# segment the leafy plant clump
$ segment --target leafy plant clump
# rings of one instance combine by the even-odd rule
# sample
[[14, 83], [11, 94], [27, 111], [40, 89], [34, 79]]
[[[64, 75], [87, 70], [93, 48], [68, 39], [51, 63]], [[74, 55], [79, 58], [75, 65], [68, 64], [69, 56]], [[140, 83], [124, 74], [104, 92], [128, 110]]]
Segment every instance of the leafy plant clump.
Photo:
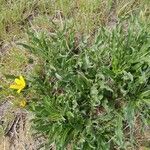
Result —
[[137, 145], [136, 138], [137, 124], [140, 131], [148, 122], [149, 114], [150, 86], [150, 34], [148, 28], [147, 28], [136, 21], [133, 23], [129, 23], [127, 30], [121, 25], [117, 25], [115, 29], [112, 31], [102, 28], [98, 31], [93, 40], [89, 42], [88, 38], [84, 37], [77, 40], [76, 34], [71, 29], [64, 26], [64, 30], [59, 30], [52, 34], [43, 35], [29, 33], [29, 45], [21, 44], [43, 60], [43, 65], [38, 74], [34, 76], [31, 89], [35, 91], [36, 93], [31, 103], [31, 109], [34, 113], [35, 117], [33, 120], [33, 125], [37, 132], [43, 135], [49, 140], [50, 144], [54, 143], [56, 145], [56, 149], [68, 149], [66, 148], [87, 150], [94, 149], [99, 150], [116, 149], [114, 148], [124, 149], [135, 146]]

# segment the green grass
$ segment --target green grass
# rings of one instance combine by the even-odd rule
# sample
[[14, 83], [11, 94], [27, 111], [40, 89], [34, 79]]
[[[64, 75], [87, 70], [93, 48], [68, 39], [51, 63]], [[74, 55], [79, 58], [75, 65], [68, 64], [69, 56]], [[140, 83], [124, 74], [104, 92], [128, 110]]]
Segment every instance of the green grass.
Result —
[[6, 41], [18, 40], [19, 38], [24, 36], [24, 31], [29, 27], [46, 29], [51, 30], [51, 21], [57, 22], [64, 21], [68, 21], [75, 25], [74, 29], [78, 32], [87, 34], [92, 33], [98, 28], [102, 25], [106, 24], [108, 22], [112, 8], [114, 10], [116, 17], [122, 18], [126, 17], [131, 13], [140, 11], [149, 15], [149, 0], [137, 0], [139, 1], [131, 0], [132, 1], [124, 0], [115, 0], [117, 1], [110, 0], [106, 1], [102, 0], [103, 1], [95, 0], [84, 0], [74, 1], [66, 0], [64, 1], [60, 0], [53, 2], [48, 1], [44, 0], [37, 1], [27, 0], [8, 1], [0, 0], [0, 39]]
[[[142, 94], [142, 91], [147, 97], [147, 93], [141, 84], [143, 84], [148, 80], [149, 72], [142, 72], [137, 69], [143, 65], [142, 62], [149, 64], [149, 56], [144, 56], [149, 44], [146, 40], [146, 36], [149, 32], [148, 28], [150, 17], [150, 1], [148, 0], [100, 0], [79, 0], [75, 1], [65, 0], [60, 0], [53, 2], [45, 0], [34, 1], [32, 0], [0, 0], [0, 44], [2, 48], [9, 43], [6, 49], [6, 53], [0, 54], [0, 86], [3, 90], [0, 93], [0, 103], [11, 95], [16, 99], [16, 103], [26, 95], [28, 100], [30, 96], [34, 98], [34, 92], [37, 92], [34, 86], [30, 89], [32, 93], [27, 94], [28, 90], [20, 96], [16, 95], [9, 89], [9, 85], [18, 75], [23, 74], [30, 82], [30, 77], [35, 75], [40, 80], [42, 86], [38, 85], [38, 90], [42, 92], [46, 89], [46, 95], [51, 91], [59, 92], [59, 86], [64, 86], [63, 89], [68, 91], [69, 98], [59, 96], [56, 94], [57, 101], [65, 100], [63, 104], [60, 102], [58, 106], [51, 106], [56, 107], [63, 115], [50, 116], [49, 120], [57, 119], [61, 116], [62, 118], [71, 117], [77, 112], [70, 113], [69, 109], [73, 107], [68, 100], [68, 98], [77, 100], [77, 96], [83, 96], [88, 100], [87, 108], [81, 105], [81, 109], [77, 111], [81, 114], [76, 118], [80, 122], [85, 110], [95, 114], [99, 109], [98, 102], [96, 97], [99, 90], [101, 91], [102, 102], [99, 107], [103, 117], [103, 113], [108, 114], [103, 118], [107, 120], [111, 119], [110, 113], [114, 114], [115, 118], [112, 124], [112, 131], [102, 139], [100, 146], [107, 148], [102, 144], [108, 141], [108, 147], [110, 143], [118, 147], [125, 147], [130, 138], [125, 139], [122, 129], [124, 126], [124, 121], [129, 121], [131, 129], [135, 125], [135, 121], [138, 114], [143, 118], [148, 118], [148, 109], [146, 105], [147, 101]], [[95, 144], [90, 138], [94, 135], [85, 135], [90, 132], [92, 126], [90, 119], [82, 124], [87, 127], [81, 136], [81, 143], [79, 144], [82, 148], [85, 139], [91, 143], [90, 148]], [[31, 42], [36, 48], [32, 49], [36, 57], [26, 52], [19, 46], [14, 45], [21, 41]], [[107, 99], [104, 95], [113, 94], [113, 99], [116, 99], [120, 102], [115, 102], [121, 107], [126, 106], [119, 112], [110, 106]], [[54, 140], [60, 139], [60, 143], [56, 144], [61, 147], [67, 141], [71, 141], [64, 135], [68, 132], [66, 128], [66, 133], [62, 133], [63, 137], [56, 136], [51, 138]], [[45, 81], [45, 75], [48, 79], [50, 74], [54, 79], [57, 78], [58, 86], [56, 83], [55, 87], [47, 87], [47, 78]], [[112, 31], [105, 29], [105, 27], [114, 28], [118, 21], [123, 25], [123, 30], [131, 29], [127, 33], [118, 28]], [[75, 84], [75, 88], [67, 87], [66, 82], [59, 80], [66, 75], [68, 80]], [[38, 38], [28, 39], [26, 31], [33, 31]], [[97, 63], [102, 66], [104, 70], [100, 70], [101, 74], [97, 77], [93, 75], [99, 71], [95, 68]], [[40, 96], [44, 100], [40, 107], [45, 107], [45, 103], [54, 99]], [[73, 70], [72, 65], [79, 69], [78, 74], [71, 74], [69, 70]], [[94, 78], [99, 78], [104, 82], [93, 85]], [[69, 136], [74, 136], [73, 143], [76, 143], [78, 139], [75, 131]], [[90, 99], [89, 95], [84, 93], [84, 85], [91, 92]], [[63, 120], [61, 120], [62, 128], [69, 125]], [[138, 18], [140, 22], [133, 23], [131, 18]], [[132, 61], [140, 61], [138, 65], [132, 66]], [[123, 50], [130, 48], [131, 56]], [[129, 116], [124, 113], [128, 110], [129, 115], [131, 113], [133, 118], [127, 118]], [[130, 107], [129, 103], [132, 98], [137, 100], [130, 104], [134, 107]], [[75, 56], [69, 55], [72, 49], [76, 55]], [[122, 95], [115, 95], [117, 89]], [[137, 97], [142, 97], [143, 101], [139, 101]], [[62, 58], [57, 54], [58, 52], [62, 54]], [[41, 131], [46, 135], [48, 131]], [[110, 76], [115, 74], [115, 79]], [[40, 103], [35, 103], [35, 108]], [[132, 145], [135, 141], [131, 138]], [[66, 109], [62, 111], [62, 105]], [[113, 107], [116, 103], [111, 102]], [[100, 45], [101, 46], [102, 53], [99, 49]], [[80, 94], [76, 91], [82, 90]], [[53, 127], [58, 124], [54, 122]], [[74, 75], [74, 80], [70, 77]], [[37, 69], [38, 74], [34, 73]], [[105, 86], [101, 89], [100, 85]], [[91, 96], [94, 102], [91, 102]], [[80, 53], [77, 51], [84, 50]], [[98, 53], [93, 52], [95, 49]], [[42, 36], [41, 32], [45, 32]], [[104, 27], [104, 29], [97, 32]], [[52, 36], [53, 40], [49, 37]], [[130, 135], [133, 136], [131, 131]], [[35, 61], [38, 57], [38, 61]], [[58, 70], [57, 74], [55, 70]], [[59, 108], [61, 104], [61, 110]], [[130, 122], [133, 119], [134, 122]], [[105, 126], [103, 126], [106, 132]], [[97, 57], [99, 56], [101, 60]]]
[[38, 97], [34, 96], [30, 103], [31, 109], [35, 115], [33, 121], [33, 125], [37, 132], [45, 136], [49, 139], [50, 144], [55, 143], [58, 150], [59, 149], [64, 149], [71, 145], [72, 149], [81, 149], [86, 150], [95, 149], [97, 150], [102, 149], [106, 150], [111, 148], [126, 149], [132, 148], [136, 149], [138, 146], [138, 141], [136, 141], [136, 123], [139, 122], [138, 130], [142, 135], [142, 128], [148, 124], [149, 113], [150, 83], [149, 81], [150, 77], [150, 46], [149, 48], [150, 40], [150, 31], [148, 26], [140, 23], [138, 19], [132, 18], [127, 22], [128, 27], [124, 28], [124, 25], [121, 21], [118, 26], [111, 31], [106, 28], [100, 28], [93, 39], [90, 43], [86, 41], [86, 36], [81, 38], [79, 43], [76, 43], [75, 33], [72, 28], [68, 28], [65, 24], [63, 29], [56, 28], [54, 35], [49, 36], [49, 34], [36, 34], [29, 32], [29, 44], [20, 44], [37, 56], [43, 59], [43, 66], [40, 73], [39, 71], [33, 78], [33, 82], [31, 82], [31, 90], [35, 91]]

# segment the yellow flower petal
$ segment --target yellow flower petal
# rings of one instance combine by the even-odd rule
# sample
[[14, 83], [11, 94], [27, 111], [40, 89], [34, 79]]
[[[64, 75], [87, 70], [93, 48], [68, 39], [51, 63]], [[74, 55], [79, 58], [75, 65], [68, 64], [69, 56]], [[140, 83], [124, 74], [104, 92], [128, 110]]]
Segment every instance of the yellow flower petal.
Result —
[[19, 89], [19, 86], [17, 84], [13, 84], [9, 86], [11, 87], [9, 88], [14, 89]]
[[20, 93], [22, 89], [19, 89], [18, 91], [17, 89], [17, 93]]
[[20, 78], [21, 83], [25, 86], [25, 81], [23, 77], [23, 76], [18, 77]]
[[27, 103], [26, 100], [21, 100], [20, 105], [20, 107], [25, 107]]
[[21, 83], [20, 80], [16, 78], [15, 81], [16, 84], [20, 84]]
[[19, 92], [20, 94], [21, 90], [23, 90], [25, 88], [26, 84], [24, 79], [23, 76], [19, 76], [19, 80], [18, 78], [15, 79], [15, 83], [9, 86], [11, 87], [9, 88], [16, 89], [18, 94]]

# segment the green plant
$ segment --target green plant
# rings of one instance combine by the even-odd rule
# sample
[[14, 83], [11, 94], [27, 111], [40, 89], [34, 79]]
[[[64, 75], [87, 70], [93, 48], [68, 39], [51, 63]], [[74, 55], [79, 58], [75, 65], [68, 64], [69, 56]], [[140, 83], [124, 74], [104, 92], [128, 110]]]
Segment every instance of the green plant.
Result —
[[128, 27], [125, 29], [122, 23], [118, 24], [114, 30], [110, 31], [105, 28], [100, 29], [93, 40], [89, 42], [88, 38], [82, 37], [77, 41], [76, 35], [72, 29], [65, 26], [63, 30], [55, 30], [56, 32], [51, 35], [47, 34], [36, 34], [29, 32], [29, 44], [20, 44], [44, 60], [43, 61], [42, 68], [34, 77], [30, 88], [36, 92], [36, 94], [31, 101], [30, 105], [30, 109], [34, 112], [35, 116], [33, 120], [33, 125], [37, 132], [48, 138], [50, 143], [54, 143], [57, 149], [66, 149], [67, 147], [71, 147], [71, 149], [79, 149], [88, 150], [92, 149], [101, 150], [113, 149], [114, 148], [125, 149], [128, 147], [136, 146], [136, 123], [141, 122], [138, 124], [139, 130], [147, 123], [149, 116], [150, 84], [150, 34], [148, 28], [139, 23], [136, 19], [132, 22], [128, 23]]

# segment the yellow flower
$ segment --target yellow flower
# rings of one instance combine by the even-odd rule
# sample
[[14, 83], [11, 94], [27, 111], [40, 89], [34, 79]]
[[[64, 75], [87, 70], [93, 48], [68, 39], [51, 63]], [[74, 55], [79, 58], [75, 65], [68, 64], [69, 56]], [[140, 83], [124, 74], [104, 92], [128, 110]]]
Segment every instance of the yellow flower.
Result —
[[10, 86], [11, 89], [16, 89], [17, 91], [17, 93], [19, 93], [25, 88], [26, 84], [24, 79], [21, 75], [18, 80], [18, 78], [16, 78], [14, 83], [11, 85]]
[[20, 105], [20, 107], [25, 107], [27, 103], [26, 100], [21, 100]]

